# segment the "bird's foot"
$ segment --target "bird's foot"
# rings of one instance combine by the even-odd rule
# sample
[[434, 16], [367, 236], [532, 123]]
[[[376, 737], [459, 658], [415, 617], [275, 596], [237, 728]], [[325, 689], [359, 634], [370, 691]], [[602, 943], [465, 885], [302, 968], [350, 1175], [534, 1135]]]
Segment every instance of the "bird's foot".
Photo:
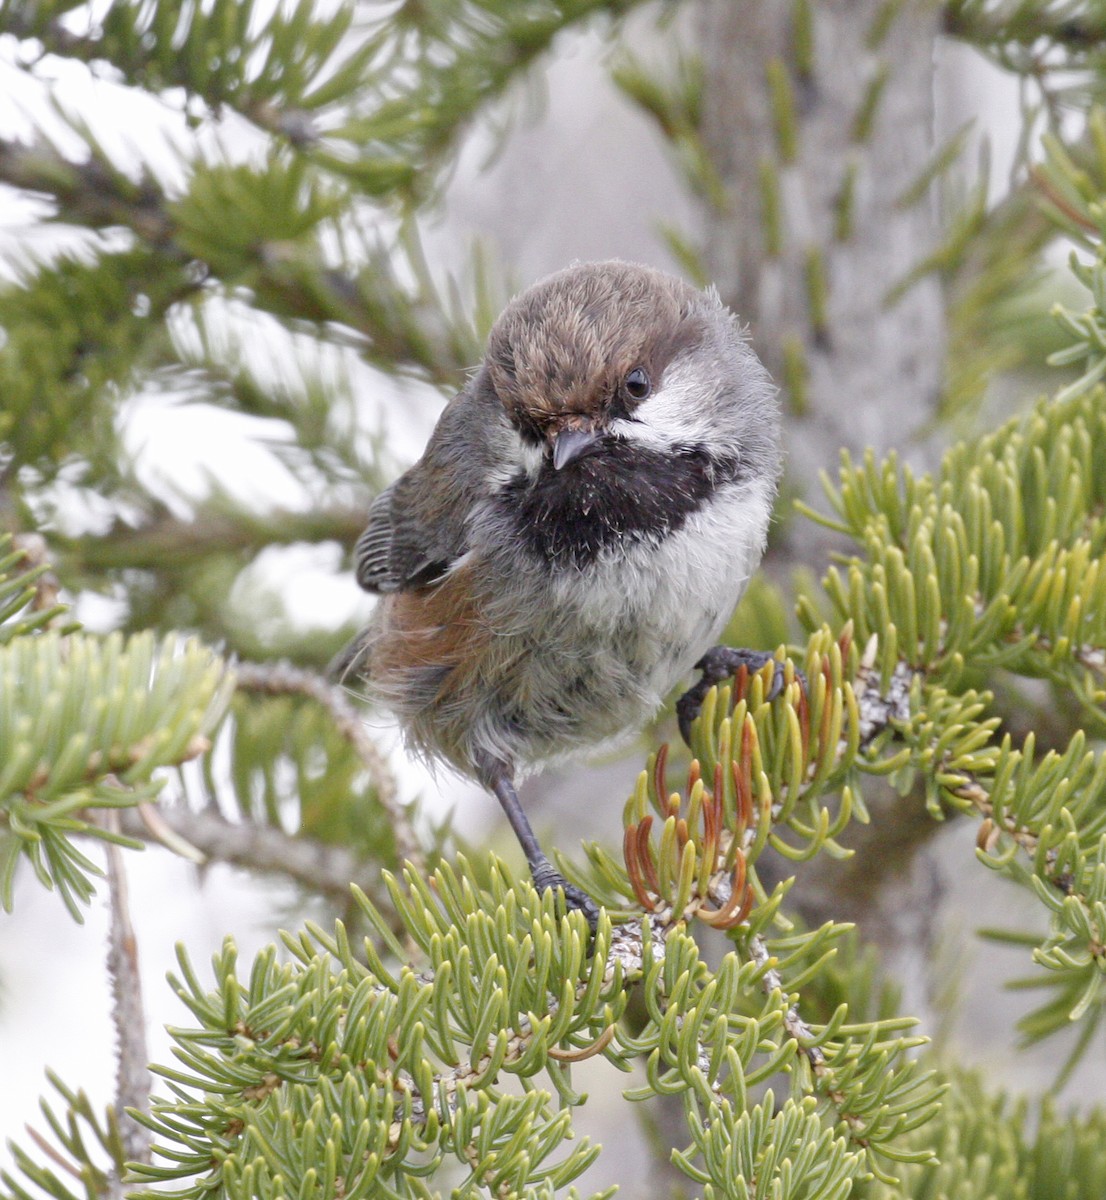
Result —
[[[772, 701], [781, 693], [786, 683], [786, 664], [778, 660], [769, 652], [718, 645], [709, 650], [694, 666], [701, 671], [701, 677], [677, 700], [676, 710], [680, 732], [685, 742], [690, 746], [691, 728], [693, 722], [699, 714], [704, 700], [711, 688], [731, 679], [744, 667], [750, 675], [757, 672], [770, 662], [774, 663], [774, 674], [765, 699]], [[801, 672], [793, 668], [795, 676], [805, 689], [805, 679]]]
[[567, 911], [577, 910], [583, 914], [593, 935], [597, 931], [600, 910], [593, 898], [584, 891], [567, 881], [545, 856], [531, 864], [531, 874], [535, 888], [540, 892], [559, 889], [563, 890]]

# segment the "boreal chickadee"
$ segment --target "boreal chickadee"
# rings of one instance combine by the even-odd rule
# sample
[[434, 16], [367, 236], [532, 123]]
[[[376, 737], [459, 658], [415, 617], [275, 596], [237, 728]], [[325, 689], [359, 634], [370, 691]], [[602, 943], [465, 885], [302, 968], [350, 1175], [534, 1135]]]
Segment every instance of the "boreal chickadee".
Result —
[[484, 363], [443, 413], [419, 462], [376, 498], [356, 550], [356, 575], [361, 587], [382, 597], [363, 633], [342, 653], [334, 668], [396, 714], [410, 748], [429, 758], [443, 760], [495, 792], [518, 836], [538, 888], [564, 886], [568, 903], [596, 919], [594, 902], [562, 878], [542, 852], [514, 793], [519, 772], [622, 739], [645, 724], [669, 691], [699, 663], [713, 679], [768, 657], [741, 650], [703, 658], [722, 630], [763, 550], [781, 462], [777, 392], [735, 320], [712, 289], [705, 293], [654, 269], [618, 260], [571, 266], [539, 282], [512, 300], [491, 329]]

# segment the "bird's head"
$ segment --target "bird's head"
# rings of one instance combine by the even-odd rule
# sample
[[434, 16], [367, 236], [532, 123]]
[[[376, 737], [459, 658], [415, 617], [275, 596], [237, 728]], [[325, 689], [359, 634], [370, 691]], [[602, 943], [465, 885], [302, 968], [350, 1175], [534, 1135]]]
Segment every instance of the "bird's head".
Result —
[[713, 292], [701, 292], [682, 281], [646, 266], [616, 261], [575, 265], [544, 279], [511, 301], [491, 330], [485, 362], [488, 379], [524, 444], [559, 471], [610, 446], [613, 441], [640, 445], [655, 453], [693, 448], [730, 455], [737, 451], [768, 460], [777, 458], [775, 391], [734, 319]]

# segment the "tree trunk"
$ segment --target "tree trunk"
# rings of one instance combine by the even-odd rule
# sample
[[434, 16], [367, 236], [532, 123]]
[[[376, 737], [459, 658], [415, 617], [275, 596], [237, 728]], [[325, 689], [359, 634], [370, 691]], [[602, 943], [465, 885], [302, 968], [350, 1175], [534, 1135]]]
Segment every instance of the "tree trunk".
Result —
[[[698, 14], [698, 38], [705, 69], [701, 133], [728, 200], [727, 210], [710, 213], [705, 237], [707, 266], [737, 313], [751, 325], [756, 346], [785, 391], [789, 487], [813, 498], [818, 470], [835, 468], [838, 447], [897, 449], [924, 462], [922, 440], [935, 413], [944, 368], [944, 303], [939, 281], [931, 274], [897, 295], [896, 289], [937, 244], [937, 218], [930, 188], [910, 196], [934, 154], [933, 103], [934, 50], [939, 28], [939, 7], [928, 0], [758, 0], [704, 0]], [[816, 569], [817, 529], [805, 522], [795, 534], [795, 555]]]
[[[938, 242], [938, 222], [931, 188], [918, 187], [936, 151], [933, 118], [934, 55], [941, 12], [930, 0], [759, 0], [704, 0], [698, 11], [698, 37], [705, 70], [701, 131], [726, 197], [708, 216], [705, 238], [707, 266], [734, 310], [750, 323], [756, 347], [784, 389], [789, 491], [818, 502], [817, 472], [836, 469], [838, 447], [895, 449], [919, 466], [928, 466], [926, 436], [936, 411], [945, 362], [944, 299], [939, 280], [932, 273], [899, 290]], [[903, 978], [914, 976], [917, 954], [930, 943], [933, 903], [904, 904], [904, 896], [926, 890], [933, 873], [913, 857], [931, 840], [932, 822], [914, 820], [915, 809], [889, 792], [869, 796], [876, 824], [859, 835], [864, 870], [850, 873], [829, 862], [808, 865], [801, 880], [801, 902], [808, 919], [857, 919]], [[783, 558], [821, 572], [831, 540], [814, 522], [790, 522]], [[910, 1002], [916, 1013], [923, 998], [912, 987]]]

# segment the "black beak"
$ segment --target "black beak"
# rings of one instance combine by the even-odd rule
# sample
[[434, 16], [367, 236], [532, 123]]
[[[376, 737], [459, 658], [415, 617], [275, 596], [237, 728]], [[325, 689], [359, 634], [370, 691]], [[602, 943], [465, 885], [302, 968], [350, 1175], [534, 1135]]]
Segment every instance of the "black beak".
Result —
[[598, 433], [586, 429], [570, 428], [557, 433], [553, 440], [553, 466], [558, 470], [582, 455], [598, 441]]

